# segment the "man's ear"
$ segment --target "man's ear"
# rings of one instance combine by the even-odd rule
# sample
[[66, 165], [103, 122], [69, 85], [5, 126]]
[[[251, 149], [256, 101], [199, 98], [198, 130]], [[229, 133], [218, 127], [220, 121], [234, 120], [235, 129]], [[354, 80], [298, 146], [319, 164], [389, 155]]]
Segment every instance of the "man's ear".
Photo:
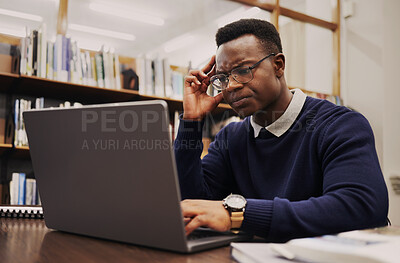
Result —
[[277, 77], [277, 78], [281, 78], [284, 74], [285, 66], [285, 57], [283, 53], [278, 53], [274, 58], [274, 65], [275, 73]]

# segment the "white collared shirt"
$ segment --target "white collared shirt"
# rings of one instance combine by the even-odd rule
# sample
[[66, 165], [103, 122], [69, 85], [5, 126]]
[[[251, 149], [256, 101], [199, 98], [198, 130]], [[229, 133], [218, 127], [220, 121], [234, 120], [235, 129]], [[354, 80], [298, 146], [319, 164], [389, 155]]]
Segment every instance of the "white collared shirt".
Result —
[[[275, 121], [271, 124], [265, 127], [265, 129], [277, 137], [279, 137], [285, 133], [292, 125], [301, 111], [306, 99], [306, 95], [299, 89], [296, 89], [291, 91], [293, 95], [292, 99], [284, 113]], [[254, 130], [254, 138], [258, 137], [260, 132], [263, 127], [255, 122], [253, 116], [250, 117], [250, 122]]]

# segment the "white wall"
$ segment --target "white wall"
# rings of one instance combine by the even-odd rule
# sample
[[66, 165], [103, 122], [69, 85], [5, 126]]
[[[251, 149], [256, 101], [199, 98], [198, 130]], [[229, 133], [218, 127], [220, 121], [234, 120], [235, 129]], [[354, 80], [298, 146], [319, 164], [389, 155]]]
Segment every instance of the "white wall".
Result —
[[[383, 147], [384, 173], [387, 178], [395, 175], [400, 176], [400, 115], [399, 96], [400, 82], [399, 78], [400, 68], [400, 29], [399, 31], [400, 19], [399, 13], [400, 9], [400, 1], [396, 0], [385, 0], [383, 9], [384, 13], [384, 26], [383, 30], [384, 34], [383, 65], [384, 71], [383, 75], [384, 79], [383, 84], [384, 95], [383, 122]], [[391, 203], [389, 215], [393, 224], [400, 225], [400, 195], [395, 195], [390, 186], [390, 193]], [[391, 183], [387, 180], [388, 185]]]
[[[333, 51], [333, 35], [330, 30], [310, 24], [305, 24], [305, 33], [306, 37], [305, 52], [306, 55], [305, 60], [305, 89], [328, 94], [332, 94], [333, 80], [333, 69], [332, 65]], [[330, 2], [326, 0], [323, 1], [319, 0], [306, 0], [306, 14], [313, 15], [318, 17], [327, 18], [331, 17], [332, 12]]]
[[400, 42], [399, 32], [400, 18], [397, 13], [400, 9], [400, 2], [396, 0], [375, 1], [371, 0], [353, 0], [355, 7], [353, 16], [344, 20], [342, 24], [342, 95], [347, 105], [362, 113], [370, 122], [375, 135], [377, 151], [389, 191], [390, 207], [389, 217], [394, 225], [400, 225], [400, 201], [399, 196], [394, 195], [388, 178], [394, 174], [400, 174], [400, 160], [396, 160], [400, 154], [400, 142], [398, 134], [400, 133], [399, 107], [396, 106], [397, 94], [396, 90], [398, 85], [395, 79], [400, 69], [399, 62], [400, 51], [398, 49]]

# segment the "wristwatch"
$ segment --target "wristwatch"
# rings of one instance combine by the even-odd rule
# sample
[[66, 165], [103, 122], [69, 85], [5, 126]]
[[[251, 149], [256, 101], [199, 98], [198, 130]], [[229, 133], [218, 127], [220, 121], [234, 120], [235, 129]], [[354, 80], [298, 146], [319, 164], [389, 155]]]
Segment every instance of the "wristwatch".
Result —
[[231, 219], [231, 231], [235, 233], [238, 233], [242, 223], [244, 219], [244, 215], [245, 207], [247, 202], [245, 198], [243, 196], [236, 194], [231, 194], [224, 199], [223, 200], [223, 205], [228, 211], [230, 215]]

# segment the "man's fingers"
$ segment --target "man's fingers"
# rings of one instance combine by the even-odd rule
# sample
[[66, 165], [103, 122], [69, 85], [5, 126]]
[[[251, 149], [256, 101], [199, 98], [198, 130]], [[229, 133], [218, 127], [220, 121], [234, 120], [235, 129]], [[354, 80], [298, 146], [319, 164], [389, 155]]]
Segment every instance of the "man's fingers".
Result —
[[190, 75], [189, 75], [185, 77], [185, 82], [189, 84], [195, 83], [193, 84], [201, 85], [201, 83], [196, 76]]
[[202, 72], [206, 72], [209, 73], [212, 69], [215, 64], [215, 55], [213, 55], [207, 65], [206, 65], [202, 68]]
[[185, 218], [191, 218], [197, 216], [200, 212], [198, 208], [198, 207], [195, 206], [194, 203], [188, 200], [185, 200], [181, 202], [181, 207], [182, 213]]
[[210, 78], [214, 75], [216, 74], [216, 69], [215, 65], [213, 66], [211, 71], [207, 73], [207, 76]]
[[218, 93], [218, 94], [214, 96], [214, 98], [217, 104], [218, 104], [222, 101], [223, 97], [223, 94], [222, 93]]
[[198, 216], [194, 218], [185, 226], [186, 235], [188, 235], [196, 229], [201, 226], [203, 226], [204, 222], [202, 222], [201, 217], [202, 216]]

